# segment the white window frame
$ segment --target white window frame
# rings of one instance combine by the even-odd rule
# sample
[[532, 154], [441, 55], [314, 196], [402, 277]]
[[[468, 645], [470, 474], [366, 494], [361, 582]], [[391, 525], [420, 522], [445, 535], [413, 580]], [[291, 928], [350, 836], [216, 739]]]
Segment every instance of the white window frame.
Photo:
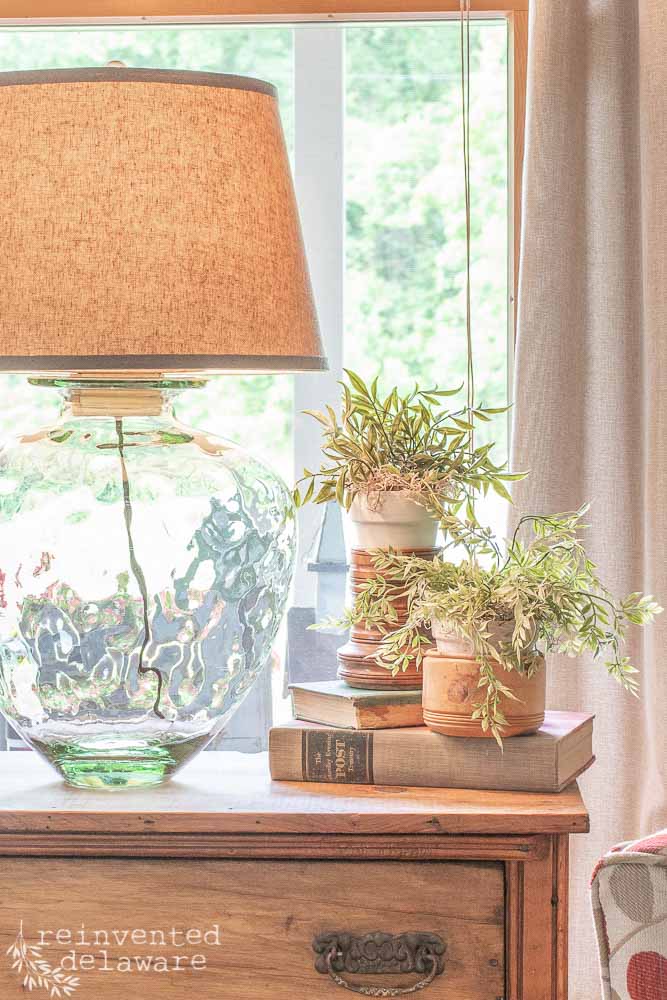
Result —
[[[363, 21], [432, 21], [458, 18], [459, 0], [420, 0], [417, 12], [407, 0], [367, 0], [363, 4], [348, 0], [214, 0], [202, 3], [209, 13], [198, 11], [198, 0], [158, 0], [140, 5], [146, 13], [137, 15], [137, 0], [28, 0], [4, 3], [0, 27], [118, 27], [123, 25], [262, 24], [288, 23], [294, 25], [294, 180], [318, 314], [329, 365], [329, 372], [294, 376], [293, 447], [295, 471], [319, 466], [321, 437], [318, 425], [301, 412], [307, 408], [337, 407], [343, 360], [345, 237], [343, 149], [344, 139], [344, 25]], [[472, 0], [472, 13], [475, 18], [505, 17], [508, 21], [509, 195], [507, 398], [511, 401], [514, 363], [515, 306], [520, 248], [520, 219], [529, 0]], [[227, 748], [254, 751], [265, 749], [264, 735], [271, 719], [271, 691], [268, 670], [265, 683], [257, 685], [222, 744]], [[299, 541], [292, 604], [300, 608], [312, 605], [316, 586], [315, 575], [307, 570], [321, 522], [322, 509], [311, 504], [299, 510]], [[256, 720], [255, 732], [247, 732], [252, 720]]]

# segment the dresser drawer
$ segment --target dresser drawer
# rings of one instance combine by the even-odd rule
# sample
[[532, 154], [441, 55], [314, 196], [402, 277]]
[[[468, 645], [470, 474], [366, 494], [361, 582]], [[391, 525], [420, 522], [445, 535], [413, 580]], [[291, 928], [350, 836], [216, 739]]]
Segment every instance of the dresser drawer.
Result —
[[[444, 944], [443, 970], [423, 992], [424, 1000], [496, 1000], [504, 995], [504, 875], [501, 863], [365, 861], [124, 860], [7, 858], [2, 859], [3, 906], [0, 911], [0, 996], [5, 1000], [23, 999], [31, 978], [33, 996], [68, 996], [78, 1000], [137, 1000], [155, 996], [184, 1000], [232, 997], [241, 1000], [322, 1000], [345, 996], [347, 991], [315, 968], [313, 941], [317, 936], [416, 933], [439, 936]], [[393, 969], [359, 975], [343, 969], [340, 975], [353, 983], [376, 986], [408, 986], [425, 977], [418, 972], [402, 974]]]

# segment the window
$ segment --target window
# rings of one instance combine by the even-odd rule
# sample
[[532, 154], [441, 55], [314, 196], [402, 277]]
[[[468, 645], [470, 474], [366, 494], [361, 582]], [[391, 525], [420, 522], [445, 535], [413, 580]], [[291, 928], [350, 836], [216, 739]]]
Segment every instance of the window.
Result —
[[[460, 34], [456, 17], [326, 22], [289, 21], [287, 14], [273, 23], [220, 23], [220, 19], [174, 23], [0, 25], [0, 70], [100, 65], [117, 58], [130, 65], [217, 71], [262, 77], [277, 84], [317, 303], [331, 367], [329, 375], [221, 377], [182, 397], [178, 414], [187, 422], [240, 440], [279, 469], [289, 483], [304, 465], [318, 465], [319, 431], [300, 410], [337, 400], [337, 381], [343, 365], [404, 388], [416, 381], [451, 386], [463, 381], [465, 370], [464, 272], [465, 264], [463, 176], [461, 154]], [[496, 407], [508, 402], [512, 363], [516, 185], [512, 185], [522, 147], [522, 128], [513, 128], [512, 84], [524, 60], [515, 43], [525, 28], [525, 10], [514, 21], [510, 6], [509, 14], [475, 19], [471, 29], [471, 120], [474, 340], [479, 400]], [[2, 376], [0, 429], [34, 426], [36, 413], [46, 421], [58, 405], [52, 392], [26, 386], [17, 376]], [[307, 569], [322, 518], [321, 507], [301, 511], [300, 551], [294, 595], [295, 606], [313, 605], [314, 575]], [[268, 712], [267, 689], [242, 709], [229, 746], [257, 749]], [[501, 417], [485, 432], [507, 452], [507, 419]], [[489, 506], [486, 518], [500, 527], [501, 509]], [[459, 9], [457, 1], [423, 6]]]

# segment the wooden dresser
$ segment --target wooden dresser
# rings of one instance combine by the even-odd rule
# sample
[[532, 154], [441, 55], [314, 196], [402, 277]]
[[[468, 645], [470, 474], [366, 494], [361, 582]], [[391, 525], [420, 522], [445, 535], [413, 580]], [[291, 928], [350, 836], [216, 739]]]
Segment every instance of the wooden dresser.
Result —
[[562, 1000], [567, 996], [567, 888], [569, 835], [588, 831], [588, 816], [575, 784], [559, 795], [279, 783], [269, 781], [266, 758], [205, 752], [169, 785], [151, 791], [87, 792], [66, 788], [34, 753], [0, 754], [0, 848], [2, 875], [0, 918], [0, 998], [72, 997], [76, 1000], [213, 1000], [335, 1000], [346, 995], [345, 983], [368, 996], [393, 996], [419, 985], [425, 1000]]

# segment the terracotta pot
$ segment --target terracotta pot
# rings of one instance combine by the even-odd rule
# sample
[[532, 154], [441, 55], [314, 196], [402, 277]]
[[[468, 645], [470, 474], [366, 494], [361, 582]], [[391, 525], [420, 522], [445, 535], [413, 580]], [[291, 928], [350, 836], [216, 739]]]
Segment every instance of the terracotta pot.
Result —
[[[491, 732], [483, 732], [480, 721], [470, 718], [483, 690], [478, 687], [479, 665], [474, 659], [446, 656], [435, 650], [426, 654], [422, 665], [423, 677], [423, 692], [422, 696], [424, 723], [434, 731], [452, 736], [493, 738]], [[519, 701], [501, 697], [500, 707], [509, 722], [503, 733], [503, 738], [537, 731], [544, 722], [545, 708], [546, 670], [541, 656], [541, 666], [530, 679], [515, 671], [502, 671], [502, 681], [517, 697]]]
[[398, 493], [387, 492], [373, 498], [370, 506], [367, 496], [357, 496], [351, 506], [348, 519], [352, 547], [360, 549], [391, 548], [404, 551], [434, 548], [438, 527], [438, 520], [417, 502]]
[[[349, 641], [337, 651], [338, 665], [338, 677], [353, 687], [387, 690], [392, 689], [414, 689], [422, 687], [422, 674], [413, 660], [408, 669], [393, 676], [390, 670], [381, 666], [372, 658], [382, 639], [382, 632], [376, 627], [367, 629], [361, 624], [351, 628]], [[354, 547], [351, 552], [349, 577], [350, 603], [354, 600], [364, 582], [378, 575], [379, 571], [373, 565], [371, 552]], [[433, 558], [439, 549], [431, 548], [400, 550], [426, 558]], [[397, 625], [406, 619], [406, 606], [403, 600], [395, 604], [398, 616]]]

